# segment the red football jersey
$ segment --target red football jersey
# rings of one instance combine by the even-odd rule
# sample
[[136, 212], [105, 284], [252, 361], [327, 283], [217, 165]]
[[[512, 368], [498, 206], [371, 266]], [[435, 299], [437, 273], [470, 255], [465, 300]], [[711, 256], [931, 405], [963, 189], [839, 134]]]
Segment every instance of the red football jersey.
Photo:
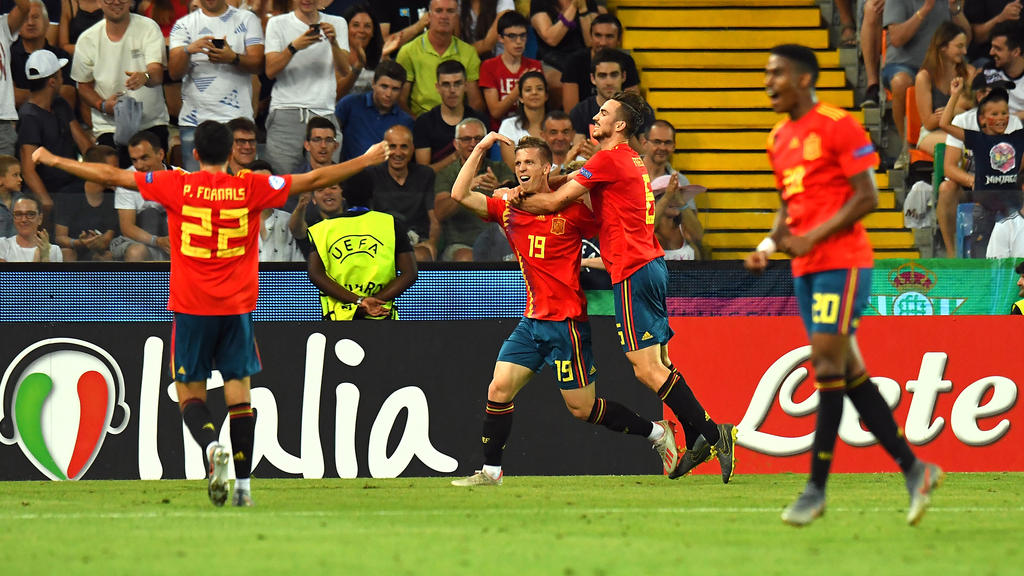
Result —
[[579, 281], [582, 240], [597, 233], [597, 224], [593, 215], [583, 204], [575, 202], [558, 213], [546, 215], [536, 215], [511, 207], [502, 199], [487, 197], [488, 221], [497, 222], [503, 229], [520, 265], [527, 291], [527, 303], [524, 316], [533, 319], [558, 321], [567, 319], [586, 320], [586, 300]]
[[[803, 235], [830, 218], [852, 197], [854, 191], [849, 181], [850, 177], [877, 166], [879, 158], [863, 127], [845, 111], [830, 105], [820, 103], [796, 122], [786, 118], [775, 125], [768, 138], [768, 154], [787, 213], [787, 225], [792, 234]], [[807, 255], [792, 260], [793, 277], [825, 270], [873, 266], [873, 252], [866, 230], [860, 221], [847, 230], [837, 232], [813, 248]]]
[[135, 179], [143, 198], [161, 203], [166, 209], [171, 250], [171, 261], [169, 310], [196, 315], [230, 315], [248, 313], [255, 309], [258, 293], [258, 242], [260, 212], [265, 208], [282, 206], [286, 200], [291, 183], [291, 176], [267, 176], [244, 171], [235, 177], [225, 173], [162, 171], [135, 174]]
[[626, 143], [621, 143], [612, 149], [598, 151], [581, 169], [574, 180], [589, 190], [594, 213], [600, 223], [599, 239], [601, 255], [613, 283], [619, 283], [652, 260], [663, 256], [664, 252], [654, 235], [655, 213], [655, 201], [648, 174], [640, 156]]

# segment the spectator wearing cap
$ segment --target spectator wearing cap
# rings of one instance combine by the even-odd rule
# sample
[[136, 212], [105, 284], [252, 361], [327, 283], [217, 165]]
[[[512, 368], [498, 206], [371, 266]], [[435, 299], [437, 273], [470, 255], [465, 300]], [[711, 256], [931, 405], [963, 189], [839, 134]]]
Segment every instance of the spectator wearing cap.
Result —
[[[31, 0], [30, 8], [27, 16], [21, 27], [19, 38], [11, 46], [10, 58], [12, 63], [11, 70], [14, 79], [16, 107], [20, 108], [29, 98], [28, 80], [25, 75], [25, 64], [30, 54], [38, 49], [46, 49], [56, 54], [58, 58], [65, 58], [70, 60], [71, 56], [65, 51], [50, 44], [46, 38], [50, 23], [46, 5], [40, 0]], [[61, 95], [74, 108], [77, 102], [77, 93], [73, 84], [67, 83], [62, 87]]]
[[192, 172], [199, 169], [198, 161], [193, 156], [195, 130], [199, 123], [208, 120], [227, 122], [237, 117], [253, 118], [252, 93], [252, 76], [262, 71], [264, 63], [263, 33], [259, 19], [252, 11], [235, 8], [223, 0], [207, 0], [200, 3], [200, 8], [179, 19], [170, 31], [169, 44], [168, 73], [173, 80], [182, 80], [182, 107], [179, 116], [182, 162], [184, 168]]
[[[964, 190], [958, 182], [969, 182], [973, 171], [973, 159], [961, 140], [947, 134], [946, 141], [946, 148], [943, 161], [945, 178], [939, 187], [936, 215], [947, 257], [952, 258], [956, 256], [956, 213], [957, 205], [966, 198]], [[976, 105], [996, 87], [1012, 93], [1015, 89], [1015, 84], [989, 70], [977, 73], [972, 83], [972, 89]], [[957, 115], [951, 123], [965, 130], [979, 131], [978, 110], [977, 106]], [[1021, 119], [1011, 113], [1005, 133], [1012, 132], [1023, 128]]]
[[[17, 138], [16, 124], [18, 120], [18, 114], [15, 101], [13, 75], [10, 58], [0, 58], [0, 155], [14, 155], [16, 146]], [[11, 54], [11, 45], [30, 9], [30, 0], [17, 0], [13, 9], [8, 13], [0, 16], [0, 54]]]
[[76, 159], [79, 151], [84, 152], [92, 146], [93, 142], [80, 126], [70, 105], [59, 95], [63, 82], [63, 70], [69, 59], [58, 57], [50, 50], [40, 49], [31, 53], [25, 64], [25, 74], [29, 85], [30, 97], [19, 110], [18, 144], [25, 186], [35, 194], [44, 213], [50, 213], [54, 205], [54, 194], [75, 181], [75, 177], [60, 170], [34, 163], [30, 158], [37, 147], [44, 147], [60, 156]]
[[124, 95], [140, 103], [142, 112], [136, 129], [150, 131], [160, 140], [162, 147], [167, 145], [169, 116], [162, 87], [165, 59], [165, 41], [158, 24], [154, 20], [130, 12], [133, 2], [129, 1], [101, 2], [104, 19], [81, 34], [76, 45], [72, 61], [71, 76], [78, 84], [79, 98], [94, 110], [92, 114], [93, 131], [99, 143], [115, 147], [119, 153], [119, 163], [123, 168], [131, 163], [127, 143], [116, 143], [114, 138], [116, 127], [114, 107]]

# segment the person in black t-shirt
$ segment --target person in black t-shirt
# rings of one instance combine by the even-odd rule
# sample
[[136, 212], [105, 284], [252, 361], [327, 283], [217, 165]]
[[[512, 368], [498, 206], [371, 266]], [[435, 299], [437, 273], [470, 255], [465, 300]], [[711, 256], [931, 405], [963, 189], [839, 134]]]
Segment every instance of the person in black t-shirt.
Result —
[[[57, 205], [55, 217], [55, 243], [61, 246], [64, 262], [83, 261], [108, 261], [114, 258], [108, 246], [118, 233], [118, 219], [114, 204], [114, 193], [100, 184], [78, 180], [62, 190]], [[89, 162], [104, 162], [114, 167], [118, 166], [117, 150], [108, 146], [99, 145], [91, 148], [84, 154], [84, 161]]]
[[975, 160], [975, 173], [971, 177], [972, 199], [983, 208], [975, 216], [971, 255], [984, 258], [989, 235], [996, 221], [1005, 217], [1020, 209], [1022, 204], [1021, 187], [1019, 176], [1024, 155], [1024, 130], [1005, 133], [1009, 118], [1008, 94], [1003, 88], [994, 88], [978, 105], [978, 124], [982, 131], [963, 129], [952, 124], [953, 115], [964, 85], [963, 78], [955, 78], [951, 83], [950, 100], [943, 112], [939, 127], [949, 134], [963, 141], [966, 148], [971, 150]]

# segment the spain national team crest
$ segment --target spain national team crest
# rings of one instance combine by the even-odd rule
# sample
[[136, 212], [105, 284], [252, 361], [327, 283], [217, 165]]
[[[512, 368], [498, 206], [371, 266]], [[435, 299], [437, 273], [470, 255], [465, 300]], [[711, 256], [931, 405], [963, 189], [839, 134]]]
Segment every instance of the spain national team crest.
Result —
[[821, 139], [817, 134], [812, 132], [804, 141], [803, 154], [804, 161], [814, 161], [821, 157]]
[[551, 221], [550, 232], [555, 235], [561, 235], [565, 233], [566, 219], [561, 217], [554, 217]]

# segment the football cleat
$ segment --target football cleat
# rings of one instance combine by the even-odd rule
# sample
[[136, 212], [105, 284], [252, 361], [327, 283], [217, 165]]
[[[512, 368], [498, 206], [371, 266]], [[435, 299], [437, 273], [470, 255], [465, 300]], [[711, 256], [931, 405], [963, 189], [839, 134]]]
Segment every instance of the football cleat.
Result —
[[669, 473], [676, 469], [679, 459], [678, 448], [676, 444], [674, 433], [669, 422], [664, 420], [653, 423], [662, 427], [664, 431], [663, 435], [653, 443], [653, 449], [657, 451], [662, 459], [663, 465], [664, 473]]
[[209, 465], [208, 484], [208, 493], [210, 500], [214, 505], [219, 507], [224, 505], [227, 499], [228, 493], [228, 467], [230, 455], [224, 446], [219, 443], [215, 443], [212, 447], [208, 454]]
[[781, 517], [784, 522], [791, 525], [799, 527], [805, 526], [824, 514], [825, 508], [825, 495], [824, 490], [809, 482], [803, 492], [794, 503], [787, 507], [783, 512]]
[[699, 465], [706, 462], [710, 461], [713, 457], [712, 447], [706, 440], [703, 435], [700, 435], [695, 442], [693, 448], [686, 450], [679, 459], [679, 462], [675, 468], [669, 475], [669, 479], [674, 479], [684, 476]]
[[489, 474], [482, 470], [476, 470], [474, 475], [464, 478], [454, 480], [450, 481], [453, 486], [467, 487], [476, 486], [498, 486], [502, 484], [503, 480], [503, 472], [496, 478], [491, 477]]
[[913, 526], [918, 524], [930, 504], [930, 496], [932, 491], [940, 485], [944, 477], [944, 473], [937, 465], [918, 460], [906, 475], [906, 484], [910, 497], [910, 504], [907, 519], [908, 524]]
[[734, 473], [736, 460], [735, 451], [735, 443], [737, 435], [737, 431], [733, 424], [718, 424], [720, 438], [714, 446], [714, 453], [720, 463], [723, 483], [729, 483], [731, 477]]
[[253, 507], [253, 502], [250, 491], [246, 490], [234, 490], [231, 501], [231, 505], [235, 507]]

